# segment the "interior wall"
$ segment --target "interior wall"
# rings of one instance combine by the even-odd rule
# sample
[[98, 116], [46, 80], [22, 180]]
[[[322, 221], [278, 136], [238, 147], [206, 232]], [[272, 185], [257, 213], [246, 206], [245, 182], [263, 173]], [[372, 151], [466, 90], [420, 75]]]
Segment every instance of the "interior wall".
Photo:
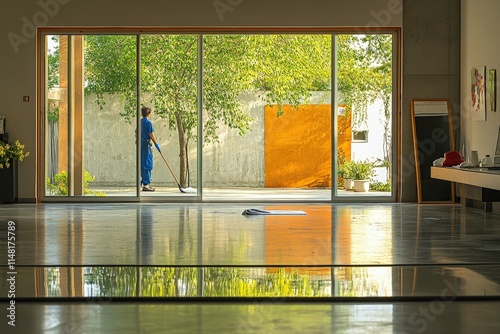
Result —
[[417, 202], [417, 196], [415, 165], [411, 121], [411, 114], [410, 103], [411, 99], [446, 98], [450, 100], [453, 117], [455, 133], [455, 141], [458, 147], [458, 133], [462, 103], [460, 96], [460, 0], [421, 0], [417, 1], [409, 0], [403, 0], [403, 23], [402, 64], [403, 70], [401, 120], [401, 130], [402, 134], [401, 147], [401, 177], [402, 184], [400, 198], [402, 202]]
[[[306, 2], [301, 0], [191, 0], [187, 1], [169, 0], [160, 1], [150, 0], [137, 1], [129, 0], [88, 1], [66, 0], [20, 0], [0, 2], [0, 12], [2, 16], [0, 23], [0, 35], [2, 39], [2, 46], [0, 50], [0, 89], [3, 98], [1, 114], [7, 117], [7, 130], [12, 140], [18, 139], [25, 144], [30, 156], [19, 165], [19, 201], [33, 201], [36, 197], [36, 140], [37, 136], [36, 109], [36, 58], [36, 27], [120, 26], [137, 27], [143, 26], [158, 27], [197, 26], [247, 26], [261, 27], [272, 26], [335, 27], [402, 26], [402, 0], [315, 0]], [[29, 96], [29, 102], [23, 102], [23, 96]]]
[[[465, 144], [466, 152], [477, 150], [480, 158], [488, 154], [494, 156], [500, 121], [500, 108], [495, 112], [486, 112], [486, 121], [473, 121], [471, 110], [471, 72], [473, 67], [485, 65], [487, 70], [492, 69], [500, 70], [500, 46], [496, 41], [496, 34], [500, 28], [500, 22], [497, 17], [500, 12], [500, 2], [495, 0], [462, 0], [462, 37], [461, 90], [462, 98], [461, 137], [461, 145]], [[497, 72], [497, 86], [499, 77]], [[498, 90], [496, 97], [498, 102]]]

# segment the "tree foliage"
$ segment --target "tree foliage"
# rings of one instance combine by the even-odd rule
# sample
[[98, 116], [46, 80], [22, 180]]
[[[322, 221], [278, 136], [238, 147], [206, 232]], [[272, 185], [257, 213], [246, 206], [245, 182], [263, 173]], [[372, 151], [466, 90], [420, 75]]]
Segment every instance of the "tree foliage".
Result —
[[105, 103], [104, 94], [118, 94], [125, 99], [127, 103], [124, 110], [119, 113], [129, 122], [131, 121], [131, 113], [135, 116], [137, 108], [135, 107], [137, 82], [136, 69], [137, 60], [136, 53], [136, 36], [109, 35], [91, 35], [85, 37], [85, 54], [84, 58], [85, 66], [85, 94], [95, 93], [97, 97], [97, 102], [102, 108]]
[[344, 102], [350, 111], [354, 107], [353, 122], [360, 123], [366, 121], [368, 106], [376, 100], [381, 98], [384, 102], [384, 106], [388, 102], [388, 109], [385, 110], [386, 116], [390, 116], [390, 107], [392, 87], [392, 35], [370, 34], [372, 35], [339, 35], [337, 41], [337, 46], [339, 51], [338, 58], [338, 89], [342, 94]]
[[48, 78], [48, 89], [59, 86], [59, 69], [60, 57], [59, 38], [58, 36], [51, 36], [52, 43], [55, 43], [56, 47], [48, 50], [47, 64]]
[[[243, 134], [249, 130], [249, 118], [243, 114], [238, 99], [240, 93], [254, 89], [259, 92], [266, 103], [282, 104], [287, 103], [297, 105], [310, 95], [311, 90], [329, 90], [331, 65], [330, 56], [330, 37], [326, 35], [205, 35], [204, 39], [203, 62], [203, 107], [207, 114], [204, 126], [205, 134], [205, 141], [210, 142], [217, 139], [215, 132], [218, 120]], [[176, 113], [181, 115], [183, 128], [192, 136], [191, 130], [197, 126], [197, 84], [198, 80], [197, 61], [198, 50], [197, 35], [142, 35], [141, 40], [141, 93], [149, 93], [157, 114], [169, 121], [170, 129], [177, 129], [178, 124]], [[98, 103], [103, 104], [104, 93], [119, 94], [132, 104], [127, 105], [122, 115], [129, 122], [136, 114], [135, 98], [136, 64], [135, 36], [107, 35], [86, 36], [85, 51], [86, 93], [95, 93], [98, 97]]]

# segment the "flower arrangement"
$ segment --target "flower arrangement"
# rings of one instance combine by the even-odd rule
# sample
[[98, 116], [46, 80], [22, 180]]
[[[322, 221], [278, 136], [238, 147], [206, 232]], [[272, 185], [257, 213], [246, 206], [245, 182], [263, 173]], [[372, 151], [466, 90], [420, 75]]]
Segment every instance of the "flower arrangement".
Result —
[[10, 168], [10, 160], [17, 160], [21, 161], [30, 154], [28, 152], [24, 152], [24, 145], [17, 140], [12, 146], [6, 143], [0, 141], [0, 169], [4, 168]]

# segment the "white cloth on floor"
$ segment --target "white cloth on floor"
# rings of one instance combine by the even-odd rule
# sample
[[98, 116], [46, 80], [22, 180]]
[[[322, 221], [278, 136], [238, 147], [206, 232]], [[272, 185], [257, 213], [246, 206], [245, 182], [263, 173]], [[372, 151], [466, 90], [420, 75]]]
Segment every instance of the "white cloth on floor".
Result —
[[251, 208], [252, 209], [247, 209], [243, 211], [242, 215], [307, 215], [307, 213], [303, 211], [297, 210], [265, 210], [261, 209]]

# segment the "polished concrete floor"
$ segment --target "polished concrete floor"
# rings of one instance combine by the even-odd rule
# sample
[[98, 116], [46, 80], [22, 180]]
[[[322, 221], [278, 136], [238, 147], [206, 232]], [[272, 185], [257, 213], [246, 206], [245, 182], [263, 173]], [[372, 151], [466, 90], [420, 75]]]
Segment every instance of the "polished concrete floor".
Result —
[[[309, 201], [330, 201], [332, 197], [332, 188], [280, 188], [230, 187], [215, 187], [217, 188], [204, 187], [202, 191], [201, 198], [202, 202], [210, 202], [233, 201], [236, 197], [239, 201], [252, 202], [272, 201], [289, 202], [296, 201], [300, 202]], [[155, 186], [155, 192], [139, 191], [139, 197], [148, 199], [162, 197], [169, 199], [173, 198], [188, 199], [197, 196], [196, 186], [190, 187], [194, 192], [182, 193], [178, 187]], [[87, 198], [96, 194], [103, 195], [108, 198], [120, 197], [127, 198], [137, 197], [137, 189], [133, 187], [110, 186], [92, 187], [89, 186], [90, 193], [86, 195]], [[357, 198], [380, 198], [390, 202], [391, 192], [385, 191], [381, 191], [355, 192], [351, 190], [338, 189], [335, 194], [340, 198], [356, 199]], [[46, 196], [54, 198], [59, 197], [48, 192]]]
[[[1, 255], [0, 308], [4, 313], [0, 318], [0, 333], [355, 333], [500, 333], [500, 215], [456, 205], [378, 204], [214, 204], [115, 203], [111, 204], [24, 204], [0, 205], [0, 239]], [[271, 210], [304, 210], [305, 216], [246, 216], [241, 213], [248, 208], [263, 208]], [[12, 314], [16, 321], [13, 328]]]

